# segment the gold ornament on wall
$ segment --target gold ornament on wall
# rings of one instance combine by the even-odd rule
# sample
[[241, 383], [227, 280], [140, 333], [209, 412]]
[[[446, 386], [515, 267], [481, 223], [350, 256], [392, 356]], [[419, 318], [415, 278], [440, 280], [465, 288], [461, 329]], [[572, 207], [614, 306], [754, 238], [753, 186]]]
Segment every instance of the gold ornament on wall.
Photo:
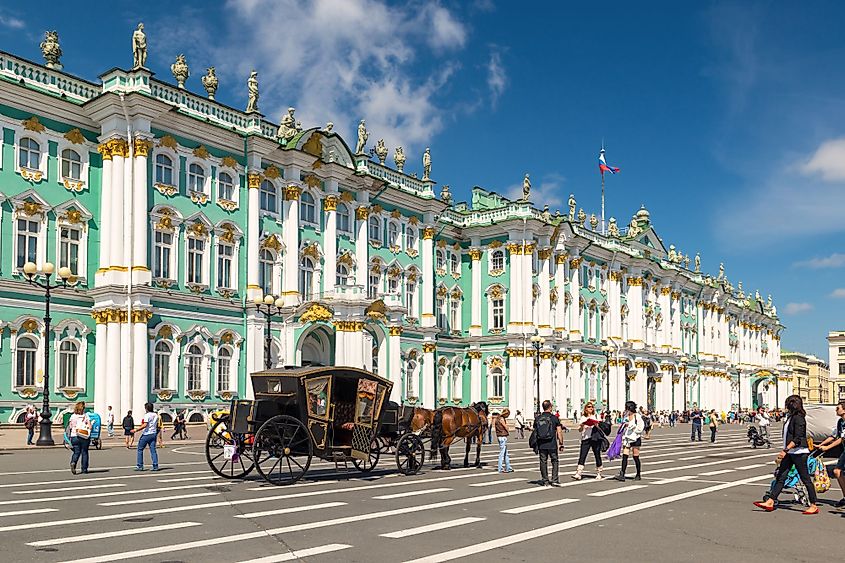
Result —
[[323, 207], [325, 211], [336, 211], [338, 203], [338, 197], [334, 195], [328, 195], [323, 200]]
[[264, 176], [269, 179], [272, 180], [278, 179], [282, 176], [281, 172], [279, 168], [272, 164], [264, 170]]
[[323, 150], [322, 143], [322, 136], [318, 131], [314, 131], [302, 147], [303, 151], [319, 158], [322, 157]]
[[211, 155], [204, 145], [200, 145], [194, 149], [191, 153], [196, 157], [202, 159], [206, 159]]
[[231, 156], [227, 155], [227, 156], [223, 157], [221, 161], [222, 166], [234, 169], [237, 165], [237, 162], [235, 158]]
[[46, 128], [39, 120], [37, 116], [31, 116], [31, 117], [21, 122], [25, 130], [32, 131], [40, 133], [46, 130]]
[[178, 144], [175, 138], [169, 135], [165, 135], [159, 139], [158, 146], [163, 147], [169, 148], [173, 150], [177, 150]]
[[299, 199], [302, 190], [298, 186], [292, 185], [288, 185], [284, 190], [284, 199], [287, 201], [294, 201]]
[[325, 306], [315, 303], [307, 308], [305, 312], [299, 318], [300, 322], [307, 322], [326, 321], [330, 320], [334, 317], [334, 313]]
[[262, 181], [262, 176], [257, 173], [251, 173], [247, 175], [248, 189], [259, 189]]
[[79, 128], [73, 128], [64, 134], [63, 137], [70, 142], [74, 144], [81, 144], [85, 142], [85, 139]]
[[282, 245], [278, 238], [275, 234], [271, 234], [265, 238], [261, 246], [264, 249], [269, 249], [278, 252], [282, 249]]

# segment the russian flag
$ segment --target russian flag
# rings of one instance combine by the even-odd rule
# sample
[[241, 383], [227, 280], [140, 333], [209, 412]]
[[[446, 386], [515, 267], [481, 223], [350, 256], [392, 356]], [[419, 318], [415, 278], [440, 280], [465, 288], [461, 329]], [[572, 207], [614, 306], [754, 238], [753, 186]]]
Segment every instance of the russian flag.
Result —
[[605, 151], [602, 147], [598, 160], [599, 160], [599, 168], [602, 175], [606, 172], [613, 174], [619, 173], [620, 168], [616, 167], [612, 167], [607, 164], [605, 158]]

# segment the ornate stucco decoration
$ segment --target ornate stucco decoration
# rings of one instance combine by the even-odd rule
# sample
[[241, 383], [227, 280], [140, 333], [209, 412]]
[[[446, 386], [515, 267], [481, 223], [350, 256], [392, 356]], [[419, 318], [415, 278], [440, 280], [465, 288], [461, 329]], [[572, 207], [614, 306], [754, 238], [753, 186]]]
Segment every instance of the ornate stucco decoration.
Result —
[[174, 196], [178, 192], [178, 188], [176, 186], [159, 183], [155, 183], [154, 186], [157, 191], [166, 197], [170, 197]]
[[309, 137], [302, 147], [303, 151], [318, 158], [317, 162], [319, 162], [322, 157], [323, 150], [322, 141], [322, 134], [316, 131], [309, 136]]
[[489, 289], [488, 294], [491, 299], [500, 299], [504, 297], [504, 289], [498, 284], [493, 286]]
[[177, 86], [179, 89], [183, 89], [186, 81], [190, 75], [190, 71], [186, 61], [186, 58], [184, 54], [178, 54], [175, 61], [170, 68], [173, 75], [177, 82]]
[[24, 130], [33, 131], [39, 133], [45, 132], [46, 128], [39, 120], [37, 116], [31, 116], [31, 117], [21, 122], [23, 126]]
[[85, 139], [81, 132], [80, 128], [73, 128], [64, 134], [63, 137], [70, 142], [74, 144], [81, 144], [85, 142]]
[[394, 162], [397, 170], [401, 173], [403, 172], [405, 161], [406, 163], [406, 157], [402, 146], [396, 146], [394, 153]]
[[204, 192], [190, 191], [190, 198], [192, 202], [198, 205], [206, 205], [208, 202], [208, 195]]
[[354, 196], [351, 192], [347, 191], [343, 191], [340, 196], [341, 200], [342, 201], [348, 203], [354, 200]]
[[207, 394], [206, 390], [191, 390], [187, 392], [191, 400], [198, 402], [204, 400]]
[[225, 223], [221, 226], [222, 232], [219, 237], [221, 240], [229, 244], [234, 244], [236, 238], [235, 234], [235, 230], [234, 226], [230, 223]]
[[160, 216], [159, 220], [155, 225], [155, 230], [169, 231], [173, 231], [173, 221], [172, 219], [173, 213], [170, 209], [166, 208], [162, 208], [159, 212]]
[[305, 256], [310, 257], [318, 261], [320, 257], [320, 246], [315, 242], [313, 242], [304, 246], [301, 251], [301, 256]]
[[308, 174], [303, 181], [309, 188], [320, 188], [322, 181], [320, 177], [315, 174]]
[[316, 303], [308, 307], [304, 313], [299, 318], [300, 322], [305, 322], [328, 321], [333, 318], [334, 314], [331, 310], [324, 306]]
[[207, 159], [210, 154], [206, 147], [204, 145], [200, 145], [194, 149], [193, 148], [192, 154], [196, 157], [202, 159]]
[[281, 171], [276, 165], [270, 164], [264, 171], [264, 177], [269, 178], [267, 179], [274, 180], [280, 178], [282, 175]]
[[248, 189], [259, 189], [263, 178], [262, 174], [254, 173], [249, 173], [247, 176]]
[[482, 256], [482, 250], [478, 248], [469, 248], [468, 252], [472, 261], [480, 261]]
[[147, 157], [149, 153], [153, 146], [152, 140], [145, 139], [140, 137], [136, 137], [133, 143], [134, 151], [134, 156], [139, 157]]
[[201, 81], [208, 95], [208, 99], [213, 101], [216, 91], [217, 91], [219, 82], [215, 71], [215, 67], [212, 66], [207, 69], [206, 75], [202, 77]]
[[264, 249], [269, 249], [278, 252], [282, 250], [282, 244], [279, 239], [275, 234], [271, 234], [264, 239], [261, 246]]
[[20, 204], [16, 209], [19, 215], [22, 215], [30, 217], [41, 214], [44, 210], [42, 205], [34, 201], [28, 200]]
[[60, 61], [60, 57], [63, 55], [59, 41], [59, 36], [57, 31], [45, 31], [45, 38], [40, 44], [40, 48], [45, 61], [45, 67], [52, 69], [61, 70], [63, 67]]
[[384, 139], [378, 139], [376, 146], [373, 150], [379, 161], [379, 164], [384, 165], [385, 161], [389, 151], [385, 144]]
[[403, 327], [399, 326], [389, 326], [388, 329], [389, 336], [401, 336], [403, 332]]
[[288, 185], [284, 190], [284, 199], [287, 201], [294, 201], [299, 199], [302, 190], [298, 186], [292, 185]]
[[188, 229], [188, 231], [198, 238], [205, 238], [208, 234], [208, 230], [205, 224], [199, 221], [195, 221]]
[[323, 211], [337, 211], [337, 205], [338, 197], [335, 195], [327, 195], [323, 200]]
[[436, 343], [430, 342], [425, 342], [422, 346], [423, 353], [434, 353], [436, 349]]
[[217, 200], [218, 207], [219, 206], [226, 211], [231, 212], [239, 208], [236, 202], [229, 200], [221, 198]]
[[227, 167], [233, 169], [237, 168], [237, 160], [233, 157], [228, 155], [221, 158], [221, 163], [223, 167]]
[[165, 135], [159, 139], [158, 146], [163, 147], [169, 148], [175, 151], [178, 147], [178, 144], [175, 138], [170, 135]]

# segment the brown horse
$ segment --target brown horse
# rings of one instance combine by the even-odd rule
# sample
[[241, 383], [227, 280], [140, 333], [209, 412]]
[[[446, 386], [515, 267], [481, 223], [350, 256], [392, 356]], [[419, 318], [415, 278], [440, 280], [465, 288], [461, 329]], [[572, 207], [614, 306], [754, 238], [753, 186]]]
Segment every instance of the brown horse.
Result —
[[435, 416], [435, 412], [436, 411], [420, 407], [415, 407], [411, 418], [410, 429], [413, 432], [417, 432], [429, 430], [433, 424]]
[[480, 455], [484, 432], [488, 422], [489, 411], [486, 402], [473, 403], [469, 408], [447, 407], [437, 410], [432, 424], [431, 453], [432, 459], [436, 459], [439, 450], [441, 457], [441, 469], [451, 469], [451, 459], [448, 452], [451, 445], [457, 438], [464, 438], [466, 445], [464, 467], [468, 467], [469, 452], [471, 445], [471, 438], [475, 439], [477, 447], [475, 467], [481, 467]]

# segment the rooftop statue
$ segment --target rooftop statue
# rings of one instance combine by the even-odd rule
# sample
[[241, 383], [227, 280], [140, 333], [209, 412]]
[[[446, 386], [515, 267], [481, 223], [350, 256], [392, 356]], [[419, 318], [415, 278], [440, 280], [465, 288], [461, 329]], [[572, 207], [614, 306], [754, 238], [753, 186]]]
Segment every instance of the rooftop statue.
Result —
[[431, 161], [430, 148], [427, 147], [424, 153], [422, 158], [423, 168], [423, 180], [430, 180], [431, 165]]
[[147, 57], [147, 42], [143, 23], [139, 23], [132, 36], [133, 54], [134, 63], [133, 64], [133, 69], [145, 68], [145, 65]]
[[611, 217], [609, 220], [608, 229], [608, 235], [612, 237], [618, 238], [620, 236], [620, 232], [615, 218]]
[[246, 109], [246, 113], [259, 112], [258, 105], [259, 93], [258, 86], [257, 71], [252, 70], [248, 80], [248, 101]]
[[700, 268], [701, 262], [699, 253], [697, 253], [694, 260], [695, 270], [696, 273], [700, 273]]
[[675, 263], [677, 259], [677, 253], [674, 245], [670, 245], [668, 252], [668, 261], [671, 263]]
[[578, 216], [577, 214], [577, 219], [579, 224], [583, 225], [585, 220], [586, 220], [586, 214], [583, 209], [579, 209]]
[[543, 210], [542, 213], [542, 217], [544, 221], [549, 222], [551, 221], [551, 214], [548, 205], [545, 205]]
[[208, 94], [208, 98], [211, 100], [214, 100], [214, 96], [218, 87], [218, 79], [215, 72], [215, 67], [212, 66], [207, 69], [207, 74], [202, 77], [201, 81]]
[[763, 301], [760, 293], [759, 290], [755, 290], [755, 299], [758, 303]]
[[741, 299], [745, 298], [745, 295], [743, 290], [742, 281], [740, 281], [737, 287], [738, 297]]
[[329, 121], [330, 122], [327, 122], [324, 128], [324, 131], [327, 133], [331, 133], [334, 125], [333, 122]]
[[523, 186], [523, 201], [528, 201], [530, 193], [531, 188], [531, 184], [528, 172], [524, 175]]
[[61, 70], [62, 66], [60, 62], [60, 58], [63, 54], [59, 43], [58, 31], [45, 31], [45, 40], [41, 42], [40, 47], [48, 68]]
[[369, 136], [368, 132], [367, 132], [364, 119], [362, 119], [358, 125], [357, 136], [357, 142], [355, 150], [355, 154], [364, 154], [364, 149]]
[[690, 262], [690, 258], [687, 254], [684, 258], [684, 265], [687, 270], [689, 269]]
[[569, 219], [574, 221], [576, 213], [576, 200], [574, 194], [570, 194], [568, 201], [569, 213]]
[[374, 150], [375, 153], [381, 165], [384, 165], [387, 156], [389, 151], [385, 144], [384, 139], [379, 139]]
[[400, 173], [403, 172], [404, 166], [406, 160], [406, 156], [404, 155], [404, 151], [402, 146], [397, 146], [395, 149], [394, 155], [393, 157], [396, 168]]
[[450, 190], [449, 184], [443, 184], [441, 191], [441, 200], [448, 205], [451, 205], [452, 201], [452, 196]]
[[594, 213], [590, 215], [589, 223], [592, 230], [595, 230], [597, 227], [599, 222], [598, 219]]
[[635, 237], [640, 233], [640, 229], [637, 220], [636, 215], [632, 219], [627, 233], [628, 237]]
[[184, 85], [190, 74], [189, 68], [187, 64], [185, 54], [178, 54], [176, 60], [171, 66], [171, 71], [177, 82], [177, 87], [184, 90]]
[[725, 273], [724, 264], [722, 263], [720, 263], [719, 268], [719, 274], [717, 279], [720, 280], [724, 279], [725, 275], [723, 274]]
[[768, 308], [772, 308], [773, 305], [772, 296], [771, 294], [768, 294], [767, 305]]
[[289, 107], [286, 114], [281, 118], [279, 128], [277, 132], [277, 137], [285, 141], [286, 142], [291, 140], [298, 132], [296, 121], [294, 117], [295, 108]]

